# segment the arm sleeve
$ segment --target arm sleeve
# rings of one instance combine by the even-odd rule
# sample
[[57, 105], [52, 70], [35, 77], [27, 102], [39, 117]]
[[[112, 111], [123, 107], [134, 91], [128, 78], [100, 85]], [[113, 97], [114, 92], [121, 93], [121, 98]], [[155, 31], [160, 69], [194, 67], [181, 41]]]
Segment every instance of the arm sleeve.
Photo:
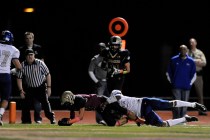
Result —
[[96, 83], [98, 82], [98, 80], [94, 74], [93, 71], [90, 71], [88, 72], [91, 79]]
[[75, 123], [81, 120], [80, 119], [79, 117], [75, 117], [75, 118], [69, 121], [69, 123]]

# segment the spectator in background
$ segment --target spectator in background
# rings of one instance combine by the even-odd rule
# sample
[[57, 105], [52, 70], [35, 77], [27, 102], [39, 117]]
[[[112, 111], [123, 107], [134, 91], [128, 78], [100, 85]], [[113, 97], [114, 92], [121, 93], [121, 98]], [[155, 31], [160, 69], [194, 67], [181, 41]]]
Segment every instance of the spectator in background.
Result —
[[[25, 32], [24, 37], [25, 41], [25, 45], [19, 47], [20, 53], [20, 62], [24, 61], [25, 59], [25, 51], [28, 49], [33, 49], [35, 54], [35, 58], [39, 59], [43, 61], [44, 61], [44, 52], [42, 46], [34, 43], [34, 33], [32, 32]], [[36, 100], [34, 100], [34, 121], [37, 123], [42, 123], [41, 110], [42, 110], [41, 103]], [[25, 85], [24, 81], [23, 80], [23, 85]]]
[[[197, 43], [196, 39], [192, 38], [189, 41], [190, 46], [189, 51], [189, 53], [188, 53], [193, 59], [196, 65], [196, 69], [197, 77], [193, 85], [194, 85], [195, 91], [197, 95], [198, 99], [198, 102], [202, 104], [204, 104], [203, 93], [203, 67], [205, 67], [207, 63], [206, 60], [206, 58], [203, 52], [199, 49], [197, 49]], [[199, 111], [198, 114], [201, 115], [207, 115], [207, 113], [205, 112]]]
[[[172, 57], [168, 66], [168, 68], [166, 74], [167, 78], [170, 83], [172, 87], [173, 99], [176, 100], [188, 101], [189, 99], [190, 92], [192, 85], [196, 79], [196, 67], [194, 62], [192, 58], [187, 55], [188, 49], [186, 45], [181, 45], [179, 48], [180, 52], [179, 54]], [[187, 107], [181, 107], [177, 108], [174, 108], [172, 112], [173, 112], [173, 119], [184, 117], [187, 113]]]
[[107, 77], [107, 84], [109, 92], [110, 94], [113, 90], [117, 89], [122, 91], [123, 89], [123, 88], [125, 77], [129, 72], [130, 74], [130, 52], [126, 49], [123, 50], [121, 49], [122, 45], [122, 41], [121, 37], [117, 36], [111, 36], [109, 43], [108, 42], [109, 48], [105, 49], [102, 51], [102, 55], [104, 58], [102, 65], [103, 66], [109, 65], [108, 66], [108, 70], [106, 66], [105, 69], [107, 69], [108, 72]]
[[[26, 60], [21, 63], [22, 67], [22, 70], [17, 73], [17, 84], [20, 94], [20, 95], [24, 102], [23, 101], [22, 111], [22, 115], [21, 119], [23, 124], [31, 124], [31, 119], [30, 112], [31, 104], [33, 104], [33, 100], [36, 100], [40, 102], [44, 110], [45, 116], [50, 120], [51, 124], [55, 124], [56, 122], [54, 112], [52, 112], [50, 103], [48, 99], [48, 98], [51, 94], [51, 77], [50, 72], [44, 61], [35, 58], [35, 52], [31, 49], [26, 49], [25, 54]], [[23, 86], [22, 81], [25, 81], [25, 86]]]
[[[101, 65], [104, 58], [101, 55], [102, 50], [106, 49], [106, 47], [105, 43], [102, 43], [102, 42], [97, 45], [97, 49], [99, 53], [92, 58], [89, 65], [88, 72], [89, 75], [92, 80], [94, 81], [95, 85], [95, 94], [100, 95], [98, 96], [104, 95], [108, 97], [109, 95], [109, 93], [107, 87], [107, 81], [106, 76], [107, 78], [107, 72], [106, 70], [101, 68]], [[105, 123], [100, 114], [96, 111], [96, 121], [98, 124], [102, 124], [104, 125]]]
[[12, 84], [10, 72], [11, 62], [14, 64], [16, 71], [18, 71], [21, 69], [21, 65], [18, 59], [20, 54], [19, 50], [14, 46], [12, 45], [14, 40], [13, 34], [10, 31], [6, 30], [4, 31], [2, 31], [2, 39], [0, 42], [0, 81], [0, 126], [4, 125], [3, 124], [2, 118], [4, 114], [5, 110], [8, 106], [8, 102], [9, 102], [12, 89]]
[[24, 37], [25, 41], [25, 45], [19, 47], [20, 53], [20, 60], [21, 62], [25, 60], [25, 53], [26, 49], [33, 49], [35, 53], [35, 57], [38, 59], [42, 59], [40, 60], [44, 61], [44, 51], [41, 45], [35, 44], [34, 41], [34, 33], [32, 32], [25, 32]]

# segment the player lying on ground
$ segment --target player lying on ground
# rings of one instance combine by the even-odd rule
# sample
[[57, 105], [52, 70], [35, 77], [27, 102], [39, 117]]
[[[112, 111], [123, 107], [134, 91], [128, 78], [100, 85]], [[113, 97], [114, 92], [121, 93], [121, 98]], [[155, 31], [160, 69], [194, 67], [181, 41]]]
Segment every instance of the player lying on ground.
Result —
[[[106, 104], [108, 98], [104, 96], [99, 96], [95, 94], [79, 94], [75, 95], [70, 91], [66, 91], [62, 94], [61, 99], [61, 105], [70, 111], [70, 118], [63, 118], [58, 121], [58, 125], [63, 126], [69, 126], [73, 124], [74, 123], [78, 122], [83, 119], [85, 111], [86, 110], [97, 110], [101, 115], [105, 122], [104, 126], [105, 125], [110, 126], [121, 125], [126, 124], [129, 118], [129, 120], [133, 120], [138, 122], [142, 122], [142, 120], [137, 118], [134, 113], [131, 112], [126, 109], [121, 107], [117, 102], [111, 104], [107, 104], [104, 108], [104, 104]], [[76, 116], [74, 111], [78, 111], [78, 115]]]
[[149, 97], [140, 98], [124, 96], [120, 90], [113, 90], [108, 100], [107, 101], [111, 104], [115, 102], [117, 102], [121, 105], [120, 106], [129, 110], [134, 113], [137, 117], [146, 119], [145, 120], [145, 124], [163, 127], [168, 127], [173, 126], [178, 124], [187, 122], [198, 121], [198, 120], [199, 119], [194, 116], [189, 116], [187, 115], [181, 118], [175, 119], [171, 119], [164, 121], [162, 119], [158, 114], [156, 114], [154, 110], [157, 110], [170, 109], [174, 107], [191, 107], [201, 111], [206, 112], [207, 110], [207, 108], [203, 105], [196, 102], [189, 102], [177, 100], [174, 100], [170, 101], [157, 98], [147, 98]]

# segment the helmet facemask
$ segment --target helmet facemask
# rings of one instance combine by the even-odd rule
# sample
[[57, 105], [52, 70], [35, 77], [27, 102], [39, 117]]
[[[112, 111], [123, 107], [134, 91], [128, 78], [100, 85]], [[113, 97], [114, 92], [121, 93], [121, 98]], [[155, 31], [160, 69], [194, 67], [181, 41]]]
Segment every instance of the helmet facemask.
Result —
[[118, 52], [121, 48], [122, 47], [118, 44], [112, 45], [114, 44], [110, 45], [110, 50], [113, 52]]
[[110, 48], [112, 52], [116, 52], [120, 50], [122, 45], [122, 39], [118, 36], [112, 36], [110, 39], [109, 46], [110, 44]]

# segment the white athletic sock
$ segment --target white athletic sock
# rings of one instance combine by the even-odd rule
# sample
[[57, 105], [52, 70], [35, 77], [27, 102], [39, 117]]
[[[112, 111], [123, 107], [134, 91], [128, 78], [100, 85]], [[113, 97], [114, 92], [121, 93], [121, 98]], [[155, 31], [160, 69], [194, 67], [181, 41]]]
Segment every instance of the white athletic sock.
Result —
[[185, 101], [176, 100], [175, 102], [176, 102], [175, 106], [173, 107], [193, 107], [194, 109], [195, 103], [193, 103]]
[[183, 118], [173, 119], [166, 120], [168, 123], [170, 128], [171, 125], [172, 126], [182, 123], [186, 122], [186, 121], [185, 117], [181, 117]]
[[5, 111], [5, 108], [0, 108], [0, 115], [3, 115]]

